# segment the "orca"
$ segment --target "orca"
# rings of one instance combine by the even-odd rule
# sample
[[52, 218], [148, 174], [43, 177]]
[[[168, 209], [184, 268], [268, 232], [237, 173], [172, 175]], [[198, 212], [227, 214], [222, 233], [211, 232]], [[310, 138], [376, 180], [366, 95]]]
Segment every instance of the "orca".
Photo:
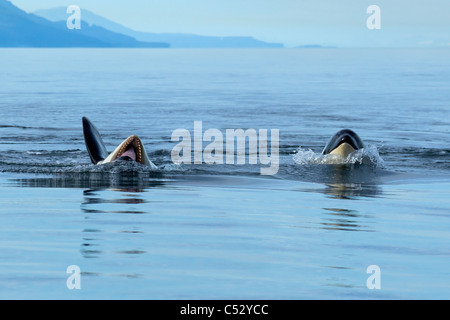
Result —
[[83, 126], [83, 131], [87, 150], [93, 164], [98, 165], [109, 163], [116, 161], [133, 161], [146, 166], [157, 168], [149, 159], [144, 146], [140, 138], [135, 135], [130, 136], [119, 145], [112, 153], [108, 153], [106, 147], [98, 130], [92, 122], [88, 118], [84, 117], [82, 118]]
[[349, 129], [344, 129], [339, 131], [333, 136], [325, 147], [322, 152], [323, 155], [331, 154], [338, 155], [345, 158], [352, 153], [357, 150], [364, 148], [364, 144], [358, 135], [353, 131]]

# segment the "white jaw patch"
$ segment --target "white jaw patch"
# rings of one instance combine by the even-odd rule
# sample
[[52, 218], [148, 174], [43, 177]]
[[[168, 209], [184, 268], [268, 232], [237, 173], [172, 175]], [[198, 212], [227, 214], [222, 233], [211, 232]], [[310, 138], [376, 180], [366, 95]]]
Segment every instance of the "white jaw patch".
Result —
[[345, 142], [344, 142], [336, 148], [329, 153], [332, 154], [338, 155], [344, 158], [347, 158], [348, 156], [349, 155], [355, 151], [356, 151], [351, 145]]

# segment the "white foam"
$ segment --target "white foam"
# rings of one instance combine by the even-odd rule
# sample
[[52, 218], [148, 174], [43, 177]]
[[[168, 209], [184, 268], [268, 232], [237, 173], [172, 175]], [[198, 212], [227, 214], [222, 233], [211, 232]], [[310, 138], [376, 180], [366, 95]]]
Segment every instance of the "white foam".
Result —
[[348, 157], [344, 158], [338, 155], [330, 154], [324, 155], [321, 153], [316, 153], [310, 149], [306, 149], [299, 147], [293, 155], [293, 159], [295, 163], [300, 165], [321, 164], [368, 164], [380, 168], [384, 168], [385, 166], [384, 161], [379, 154], [377, 147], [369, 144], [362, 149], [356, 151], [349, 155]]

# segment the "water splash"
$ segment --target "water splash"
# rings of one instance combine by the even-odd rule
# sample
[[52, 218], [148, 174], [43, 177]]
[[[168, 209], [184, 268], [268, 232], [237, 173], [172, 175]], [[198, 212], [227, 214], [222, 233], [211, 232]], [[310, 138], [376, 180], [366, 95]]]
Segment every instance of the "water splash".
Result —
[[367, 164], [377, 168], [385, 168], [385, 164], [384, 161], [379, 154], [378, 149], [375, 145], [367, 144], [363, 149], [357, 150], [349, 155], [345, 158], [338, 155], [330, 154], [323, 155], [322, 153], [316, 153], [310, 149], [306, 149], [299, 147], [293, 155], [293, 159], [295, 163], [300, 165], [323, 164]]

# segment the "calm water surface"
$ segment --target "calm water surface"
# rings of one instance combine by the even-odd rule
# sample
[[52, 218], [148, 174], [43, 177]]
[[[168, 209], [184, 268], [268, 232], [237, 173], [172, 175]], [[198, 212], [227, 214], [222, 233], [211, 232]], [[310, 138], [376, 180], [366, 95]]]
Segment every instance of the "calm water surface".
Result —
[[[413, 299], [450, 299], [449, 169], [450, 75], [449, 50], [409, 49], [160, 50], [59, 50], [1, 49], [0, 90], [0, 298], [25, 299]], [[277, 176], [259, 176], [260, 165], [173, 165], [170, 154], [176, 143], [170, 141], [173, 130], [183, 128], [193, 132], [195, 121], [203, 121], [203, 129], [280, 129], [280, 166]], [[110, 151], [131, 134], [139, 134], [158, 169], [153, 171], [134, 164], [91, 165], [84, 144], [80, 117], [87, 116], [98, 126]], [[341, 164], [322, 164], [321, 150], [336, 130], [349, 127], [357, 132], [366, 144], [363, 164], [358, 157]], [[66, 268], [74, 264], [81, 268], [81, 290], [68, 290]], [[381, 290], [368, 290], [366, 268], [376, 264], [381, 270]]]

